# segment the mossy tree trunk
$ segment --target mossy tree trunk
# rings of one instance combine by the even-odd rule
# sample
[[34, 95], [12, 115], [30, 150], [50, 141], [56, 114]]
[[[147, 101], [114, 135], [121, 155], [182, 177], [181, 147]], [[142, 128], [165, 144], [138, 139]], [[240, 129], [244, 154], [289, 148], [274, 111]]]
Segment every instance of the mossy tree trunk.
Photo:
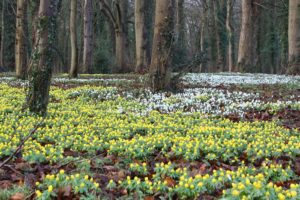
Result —
[[37, 16], [36, 37], [29, 67], [29, 87], [26, 102], [27, 100], [27, 105], [30, 111], [41, 115], [45, 115], [46, 113], [49, 100], [49, 92], [50, 88], [52, 71], [54, 52], [53, 45], [55, 45], [56, 31], [56, 23], [57, 11], [59, 3], [59, 0], [40, 0], [38, 18]]
[[153, 41], [152, 57], [150, 69], [150, 82], [152, 90], [156, 92], [157, 91], [164, 90], [168, 88], [170, 83], [170, 64], [172, 53], [172, 48], [174, 41], [174, 35], [175, 21], [174, 23], [175, 15], [174, 17], [175, 11], [175, 6], [176, 0], [160, 0], [156, 1], [155, 22], [154, 38]]

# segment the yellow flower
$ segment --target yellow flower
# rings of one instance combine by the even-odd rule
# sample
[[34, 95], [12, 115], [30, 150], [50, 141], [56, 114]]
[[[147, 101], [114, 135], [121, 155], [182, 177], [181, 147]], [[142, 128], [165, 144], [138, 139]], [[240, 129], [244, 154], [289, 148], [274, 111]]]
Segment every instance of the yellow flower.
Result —
[[35, 185], [38, 186], [41, 184], [38, 182], [36, 182]]
[[274, 185], [271, 181], [268, 185], [269, 188], [272, 188]]
[[243, 183], [239, 183], [238, 188], [240, 190], [244, 190], [245, 188], [245, 187]]
[[237, 190], [233, 190], [232, 193], [233, 196], [239, 196], [239, 191]]
[[53, 187], [54, 186], [50, 185], [48, 187], [48, 191], [50, 194], [53, 190]]
[[201, 183], [200, 181], [198, 184], [198, 187], [202, 187], [203, 185], [202, 181]]
[[36, 190], [36, 196], [39, 198], [42, 194], [40, 190]]
[[296, 191], [292, 191], [290, 192], [291, 196], [292, 197], [296, 197], [297, 196], [297, 192]]
[[285, 200], [285, 196], [281, 193], [278, 194], [278, 199], [281, 200]]
[[249, 185], [252, 183], [250, 181], [248, 177], [246, 180], [246, 184]]
[[83, 184], [82, 182], [80, 185], [81, 188], [84, 188], [85, 186], [84, 182]]
[[59, 172], [59, 174], [63, 175], [65, 172], [62, 168]]
[[295, 189], [299, 186], [295, 184], [291, 184], [290, 187], [291, 189]]
[[253, 184], [256, 189], [260, 189], [262, 186], [260, 181], [256, 181], [258, 182], [254, 182]]

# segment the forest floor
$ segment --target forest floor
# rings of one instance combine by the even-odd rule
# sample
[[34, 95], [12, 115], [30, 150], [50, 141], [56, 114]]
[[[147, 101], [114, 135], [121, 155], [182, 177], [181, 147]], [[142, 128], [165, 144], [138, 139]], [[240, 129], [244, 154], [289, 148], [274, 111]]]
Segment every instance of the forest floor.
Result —
[[300, 77], [262, 74], [239, 74], [222, 73], [218, 74], [188, 74], [181, 78], [176, 92], [163, 92], [155, 94], [145, 87], [146, 78], [135, 75], [82, 75], [77, 79], [68, 79], [66, 74], [53, 77], [47, 118], [43, 119], [22, 109], [25, 98], [27, 82], [18, 80], [7, 74], [0, 74], [0, 165], [13, 153], [28, 134], [33, 133], [12, 160], [0, 168], [0, 200], [15, 199], [163, 199], [300, 199]]

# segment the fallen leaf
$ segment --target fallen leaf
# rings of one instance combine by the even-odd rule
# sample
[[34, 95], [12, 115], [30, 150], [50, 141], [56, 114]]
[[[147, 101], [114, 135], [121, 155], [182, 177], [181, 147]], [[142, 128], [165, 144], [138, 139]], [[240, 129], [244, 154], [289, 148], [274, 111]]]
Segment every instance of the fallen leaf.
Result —
[[170, 187], [174, 187], [176, 185], [176, 181], [170, 177], [166, 177], [164, 181], [168, 182], [167, 183], [167, 186]]
[[25, 200], [25, 195], [22, 193], [18, 193], [14, 194], [11, 198], [10, 196], [10, 200]]
[[155, 199], [154, 196], [148, 196], [144, 197], [144, 200], [154, 200]]

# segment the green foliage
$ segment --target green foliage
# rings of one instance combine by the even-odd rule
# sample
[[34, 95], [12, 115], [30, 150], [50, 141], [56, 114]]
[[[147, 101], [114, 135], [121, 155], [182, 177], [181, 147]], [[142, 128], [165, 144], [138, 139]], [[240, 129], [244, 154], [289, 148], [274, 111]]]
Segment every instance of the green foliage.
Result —
[[1, 189], [0, 192], [0, 200], [7, 200], [11, 198], [9, 197], [11, 197], [17, 193], [20, 193], [24, 195], [25, 196], [29, 195], [30, 193], [30, 189], [25, 186], [14, 186], [13, 188], [9, 189]]

